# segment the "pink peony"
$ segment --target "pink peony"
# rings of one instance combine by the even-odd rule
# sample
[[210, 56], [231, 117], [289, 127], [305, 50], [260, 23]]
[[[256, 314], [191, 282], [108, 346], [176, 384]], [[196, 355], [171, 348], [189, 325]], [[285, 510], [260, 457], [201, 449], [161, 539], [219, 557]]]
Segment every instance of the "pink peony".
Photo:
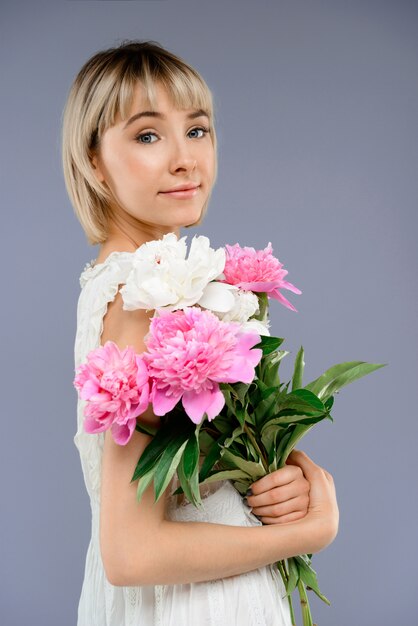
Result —
[[147, 363], [149, 374], [152, 380], [151, 400], [155, 414], [161, 416], [172, 410], [180, 399], [186, 413], [194, 423], [199, 424], [205, 412], [209, 421], [219, 414], [225, 403], [225, 399], [218, 383], [223, 382], [251, 382], [255, 375], [255, 367], [262, 358], [262, 349], [250, 349], [262, 340], [256, 332], [243, 332], [240, 324], [236, 322], [222, 322], [213, 312], [196, 307], [187, 307], [182, 310], [171, 311], [159, 310], [159, 316], [152, 317], [149, 332], [144, 339], [148, 350], [143, 355]]
[[107, 341], [104, 345], [91, 351], [87, 356], [87, 362], [78, 367], [73, 383], [79, 394], [80, 398], [87, 401], [84, 413], [84, 428], [87, 433], [99, 433], [110, 428], [114, 439], [119, 445], [125, 445], [130, 440], [136, 425], [136, 417], [145, 411], [149, 404], [150, 387], [148, 370], [142, 356], [135, 353], [133, 347], [128, 346], [122, 352], [113, 341]]
[[303, 293], [291, 283], [283, 279], [288, 274], [287, 270], [282, 269], [283, 265], [277, 258], [272, 255], [272, 247], [270, 241], [268, 245], [264, 250], [256, 250], [251, 247], [241, 247], [238, 243], [233, 246], [226, 245], [227, 256], [224, 271], [225, 280], [219, 281], [238, 286], [241, 289], [257, 292], [265, 292], [270, 297], [278, 300], [285, 306], [294, 311], [298, 311], [279, 291], [279, 289], [286, 289], [298, 294]]

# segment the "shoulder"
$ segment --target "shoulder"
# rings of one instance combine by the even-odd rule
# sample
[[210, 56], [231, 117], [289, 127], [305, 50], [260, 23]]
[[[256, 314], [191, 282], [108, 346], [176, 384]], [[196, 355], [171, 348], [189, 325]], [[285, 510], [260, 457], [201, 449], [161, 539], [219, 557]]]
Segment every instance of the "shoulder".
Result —
[[80, 277], [80, 284], [82, 288], [83, 298], [86, 305], [84, 309], [89, 310], [90, 325], [97, 316], [98, 340], [101, 345], [110, 340], [117, 344], [121, 350], [129, 345], [134, 347], [137, 353], [145, 351], [144, 338], [149, 329], [150, 320], [156, 311], [151, 308], [147, 309], [141, 306], [129, 307], [124, 289], [128, 282], [130, 289], [129, 293], [140, 290], [140, 280], [136, 272], [132, 271], [135, 265], [134, 252], [120, 251], [113, 251], [100, 263], [89, 262], [84, 269]]
[[[88, 352], [92, 349], [97, 348], [100, 344], [102, 333], [113, 320], [114, 325], [126, 323], [115, 319], [117, 310], [120, 306], [120, 298], [117, 297], [120, 289], [126, 282], [132, 267], [132, 254], [128, 252], [115, 252], [108, 256], [104, 262], [94, 264], [94, 262], [87, 263], [80, 275], [79, 280], [81, 290], [78, 298], [77, 311], [77, 324], [75, 344], [75, 360], [76, 364], [84, 360]], [[106, 323], [104, 323], [107, 312], [109, 312]], [[115, 299], [117, 304], [112, 305]]]
[[110, 340], [117, 344], [121, 350], [129, 346], [134, 347], [136, 353], [142, 353], [146, 348], [144, 339], [148, 332], [151, 319], [156, 311], [152, 310], [139, 309], [131, 310], [127, 310], [124, 301], [122, 292], [118, 290], [113, 299], [109, 301], [105, 315], [103, 319], [103, 327], [100, 340], [101, 345]]

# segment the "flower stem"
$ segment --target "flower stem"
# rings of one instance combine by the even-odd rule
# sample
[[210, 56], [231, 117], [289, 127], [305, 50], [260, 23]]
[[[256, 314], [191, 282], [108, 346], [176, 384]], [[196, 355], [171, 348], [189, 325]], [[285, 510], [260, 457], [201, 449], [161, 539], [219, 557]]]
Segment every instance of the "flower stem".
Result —
[[299, 579], [298, 583], [298, 587], [300, 598], [301, 609], [303, 621], [303, 626], [314, 626], [311, 613], [308, 599], [303, 581]]
[[268, 298], [267, 293], [263, 292], [259, 292], [257, 295], [259, 304], [259, 314], [253, 317], [258, 320], [264, 322], [266, 321], [267, 314], [268, 308]]
[[[286, 588], [287, 590], [288, 577], [286, 572], [285, 561], [281, 561], [277, 562], [277, 566], [281, 575]], [[292, 626], [296, 626], [296, 620], [293, 607], [292, 598], [292, 594], [289, 594], [288, 597], [289, 606], [291, 618], [291, 622]]]
[[265, 456], [261, 450], [251, 430], [245, 422], [244, 423], [244, 431], [248, 436], [259, 455], [266, 473], [268, 473], [268, 461], [265, 457]]

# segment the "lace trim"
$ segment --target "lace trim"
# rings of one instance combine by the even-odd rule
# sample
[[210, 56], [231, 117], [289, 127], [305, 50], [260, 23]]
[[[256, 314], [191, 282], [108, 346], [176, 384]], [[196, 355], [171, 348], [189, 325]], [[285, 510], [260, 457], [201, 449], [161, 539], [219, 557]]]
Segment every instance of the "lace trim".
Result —
[[245, 583], [248, 589], [248, 596], [251, 600], [249, 604], [254, 626], [269, 626], [266, 622], [263, 615], [263, 611], [260, 605], [259, 600], [259, 595], [257, 587], [254, 582], [251, 572], [247, 572], [242, 575], [245, 581]]
[[135, 623], [137, 616], [138, 602], [140, 591], [135, 587], [126, 587], [126, 598], [127, 604], [126, 608], [127, 618], [127, 622], [128, 626], [136, 626]]
[[207, 587], [208, 593], [209, 607], [211, 619], [211, 623], [214, 626], [223, 626], [221, 621], [223, 612], [222, 607], [223, 598], [220, 592], [222, 591], [223, 586], [222, 581], [218, 579], [208, 581]]
[[155, 602], [154, 606], [155, 612], [155, 622], [154, 626], [164, 626], [162, 621], [163, 617], [163, 613], [162, 609], [163, 603], [163, 599], [164, 585], [156, 585], [154, 588], [155, 598]]
[[99, 274], [103, 269], [112, 264], [111, 262], [114, 261], [119, 262], [122, 266], [124, 262], [132, 263], [132, 257], [135, 253], [132, 251], [112, 251], [103, 262], [96, 263], [94, 259], [86, 263], [79, 277], [80, 286], [83, 287], [87, 281]]
[[[104, 319], [110, 302], [114, 300], [121, 284], [123, 285], [131, 268], [131, 253], [110, 253], [105, 262], [92, 267], [90, 262], [80, 277], [80, 285], [82, 289], [79, 298], [77, 309], [77, 331], [75, 340], [74, 353], [76, 367], [84, 361], [89, 351], [99, 346], [104, 324]], [[93, 435], [85, 433], [83, 425], [85, 401], [78, 399], [77, 408], [77, 431], [74, 437], [74, 442], [80, 453], [84, 477], [87, 490], [91, 499], [99, 499], [101, 476], [101, 460], [104, 441], [104, 432]], [[116, 262], [109, 262], [112, 258]], [[90, 280], [94, 277], [94, 281]]]

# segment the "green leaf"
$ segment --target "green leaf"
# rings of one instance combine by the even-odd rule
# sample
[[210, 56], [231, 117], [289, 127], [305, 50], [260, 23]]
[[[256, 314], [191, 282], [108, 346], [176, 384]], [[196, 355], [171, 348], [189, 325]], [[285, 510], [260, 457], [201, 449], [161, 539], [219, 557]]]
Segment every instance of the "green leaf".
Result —
[[[178, 454], [179, 448], [183, 451], [188, 439], [193, 436], [197, 427], [190, 420], [187, 416], [183, 415], [170, 422], [163, 427], [168, 437], [162, 438], [164, 444], [164, 449], [160, 457], [157, 462], [156, 467], [154, 483], [155, 487], [156, 503], [162, 492], [166, 487], [174, 472], [182, 456]], [[156, 436], [149, 446], [157, 440]], [[173, 460], [175, 464], [173, 469]], [[165, 480], [169, 476], [168, 481]]]
[[327, 411], [330, 411], [334, 403], [334, 396], [331, 396], [325, 401], [324, 405]]
[[352, 361], [334, 365], [328, 369], [319, 377], [304, 387], [311, 391], [321, 399], [326, 400], [341, 388], [346, 385], [388, 364], [375, 364], [362, 361]]
[[279, 391], [278, 390], [277, 386], [268, 387], [264, 385], [262, 389], [260, 389], [261, 393], [261, 398], [264, 400], [268, 399], [273, 393], [277, 393]]
[[274, 446], [273, 445], [276, 434], [279, 429], [275, 427], [273, 428], [265, 428], [261, 434], [261, 441], [264, 447], [268, 454], [269, 458], [269, 463], [271, 463], [273, 459], [273, 450]]
[[305, 388], [297, 389], [291, 392], [285, 396], [281, 398], [280, 406], [295, 408], [303, 408], [301, 407], [311, 408], [317, 411], [323, 412], [325, 409], [323, 402], [319, 399], [317, 395], [311, 391]]
[[199, 472], [199, 480], [201, 484], [205, 479], [210, 471], [218, 460], [221, 458], [222, 446], [228, 435], [229, 434], [222, 434], [217, 440], [213, 440], [213, 442], [208, 452], [205, 457]]
[[[199, 449], [197, 446], [197, 457], [192, 449], [197, 443], [197, 433], [196, 431], [194, 437], [190, 438], [187, 444], [177, 469], [178, 478], [183, 491], [189, 501], [196, 506], [200, 506], [202, 503], [199, 487]], [[185, 470], [187, 464], [187, 475]], [[178, 493], [177, 489], [174, 493]]]
[[277, 349], [283, 342], [284, 338], [273, 337], [273, 336], [260, 335], [261, 341], [257, 344], [252, 347], [255, 348], [261, 348], [263, 352], [263, 355], [267, 355]]
[[250, 386], [251, 383], [244, 383], [240, 382], [242, 383], [236, 383], [234, 386], [234, 394], [240, 401], [243, 406], [245, 403], [246, 395]]
[[280, 380], [278, 372], [281, 361], [283, 357], [290, 353], [289, 351], [281, 350], [282, 351], [277, 351], [268, 356], [269, 360], [264, 371], [263, 380], [268, 387], [278, 386], [280, 384]]
[[268, 388], [261, 392], [262, 401], [259, 402], [257, 407], [254, 412], [255, 419], [257, 424], [261, 424], [261, 423], [270, 413], [274, 413], [274, 409], [277, 399], [277, 388]]
[[159, 428], [143, 423], [139, 423], [137, 422], [135, 429], [139, 432], [143, 433], [148, 435], [155, 436], [159, 430]]
[[243, 432], [243, 428], [240, 424], [233, 432], [231, 436], [224, 440], [224, 446], [225, 448], [229, 448], [232, 444]]
[[235, 402], [232, 398], [231, 395], [232, 395], [230, 391], [229, 390], [225, 390], [221, 393], [223, 393], [225, 399], [225, 403], [227, 407], [233, 414], [235, 410]]
[[321, 600], [330, 605], [330, 601], [320, 592], [316, 573], [308, 562], [304, 559], [302, 555], [297, 556], [293, 557], [298, 565], [300, 579], [316, 593]]
[[289, 409], [279, 416], [272, 420], [272, 425], [284, 427], [291, 424], [316, 424], [329, 416], [325, 413], [317, 415], [312, 415], [308, 416], [295, 411]]
[[199, 438], [198, 436], [199, 443], [200, 453], [202, 453], [206, 456], [208, 453], [210, 449], [213, 444], [214, 439], [213, 438], [205, 428], [202, 428], [199, 432]]
[[180, 461], [182, 455], [187, 443], [187, 438], [178, 448], [178, 445], [181, 440], [179, 437], [176, 443], [177, 449], [174, 448], [174, 443], [168, 447], [163, 454], [159, 463], [155, 471], [154, 485], [155, 487], [155, 503], [158, 501], [174, 474]]
[[190, 480], [194, 472], [199, 460], [199, 447], [195, 432], [189, 439], [187, 442], [182, 459], [183, 459], [183, 469], [186, 480]]
[[292, 594], [295, 589], [299, 580], [299, 569], [295, 560], [292, 556], [291, 558], [287, 559], [289, 574], [286, 586], [286, 597]]
[[254, 481], [261, 477], [265, 475], [265, 471], [262, 464], [261, 459], [258, 463], [251, 461], [246, 460], [233, 454], [227, 449], [223, 448], [222, 451], [222, 462], [233, 468], [237, 468], [241, 470], [247, 474]]
[[246, 449], [246, 456], [247, 460], [251, 460], [251, 459], [258, 463], [260, 456], [258, 452], [255, 449], [251, 441], [248, 437], [249, 436], [245, 436], [244, 445]]
[[227, 479], [231, 480], [246, 479], [248, 480], [249, 476], [243, 471], [239, 469], [231, 469], [225, 470], [217, 471], [207, 477], [201, 484], [205, 484], [214, 482], [220, 480], [227, 480]]
[[300, 440], [306, 434], [313, 428], [313, 424], [309, 425], [303, 425], [297, 424], [293, 427], [290, 427], [291, 430], [289, 430], [288, 437], [283, 437], [278, 448], [278, 467], [280, 468], [284, 466], [287, 459], [289, 455], [296, 445]]
[[[276, 406], [269, 412], [260, 428], [262, 441], [267, 430], [273, 427], [285, 427], [290, 424], [302, 422], [308, 424], [315, 423], [329, 416], [325, 407], [319, 399], [315, 395], [308, 391], [303, 389], [299, 389], [289, 394], [282, 394], [278, 396]], [[267, 433], [266, 438], [270, 437]]]
[[241, 406], [237, 401], [236, 407], [236, 411], [235, 415], [240, 424], [240, 428], [243, 429], [247, 416], [247, 412], [245, 407]]
[[157, 464], [167, 445], [173, 437], [172, 432], [173, 428], [171, 424], [166, 424], [161, 427], [156, 435], [143, 451], [135, 469], [131, 482], [135, 481], [139, 478], [144, 475]]
[[294, 369], [292, 380], [292, 390], [298, 389], [302, 387], [303, 374], [305, 365], [304, 358], [304, 350], [302, 345], [298, 352], [295, 360]]
[[143, 493], [150, 483], [154, 475], [155, 471], [153, 467], [149, 472], [145, 474], [139, 479], [137, 489], [137, 501], [140, 502], [142, 497]]
[[245, 496], [246, 492], [248, 488], [251, 483], [248, 479], [248, 477], [244, 477], [247, 479], [245, 481], [241, 481], [232, 479], [231, 480], [233, 483], [234, 488], [242, 495], [240, 496]]
[[[226, 417], [220, 414], [215, 417], [210, 423], [213, 427], [217, 429], [222, 434], [226, 433], [228, 435], [232, 433], [234, 426], [230, 417]], [[233, 414], [235, 414], [235, 403], [233, 409]]]

